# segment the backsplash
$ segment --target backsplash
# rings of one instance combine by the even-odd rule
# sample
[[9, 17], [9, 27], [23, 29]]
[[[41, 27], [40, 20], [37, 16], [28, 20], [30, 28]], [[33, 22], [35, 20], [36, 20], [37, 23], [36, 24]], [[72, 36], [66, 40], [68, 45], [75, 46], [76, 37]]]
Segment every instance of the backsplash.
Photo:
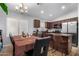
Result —
[[57, 31], [61, 32], [62, 29], [57, 29], [51, 28], [53, 29], [49, 29], [48, 32], [53, 32]]

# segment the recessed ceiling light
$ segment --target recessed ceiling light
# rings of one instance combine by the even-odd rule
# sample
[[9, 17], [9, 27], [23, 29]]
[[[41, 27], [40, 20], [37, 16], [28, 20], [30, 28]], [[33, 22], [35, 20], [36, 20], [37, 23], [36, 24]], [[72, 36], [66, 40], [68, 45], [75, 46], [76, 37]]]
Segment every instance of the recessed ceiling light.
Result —
[[61, 10], [63, 10], [67, 7], [63, 5], [61, 8], [63, 9]]
[[51, 17], [52, 17], [52, 14], [48, 15]]
[[45, 11], [41, 10], [41, 14], [45, 13], [43, 12]]

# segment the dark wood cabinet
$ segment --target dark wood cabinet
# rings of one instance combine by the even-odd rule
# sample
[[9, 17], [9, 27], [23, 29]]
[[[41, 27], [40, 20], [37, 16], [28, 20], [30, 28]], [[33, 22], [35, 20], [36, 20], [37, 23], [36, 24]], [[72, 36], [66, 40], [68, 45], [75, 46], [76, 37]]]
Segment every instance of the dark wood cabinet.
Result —
[[40, 20], [35, 19], [34, 22], [34, 28], [39, 28], [40, 26]]
[[60, 29], [62, 28], [62, 24], [60, 23], [55, 23], [54, 25], [53, 23], [53, 28]]
[[62, 23], [56, 22], [45, 22], [45, 28], [49, 29], [56, 28], [57, 29], [62, 28]]
[[50, 29], [54, 28], [57, 29], [61, 29], [62, 27], [62, 23], [66, 22], [77, 21], [78, 21], [78, 17], [73, 17], [75, 18], [71, 18], [58, 21], [52, 22], [45, 22], [45, 28]]
[[50, 29], [52, 29], [52, 22], [45, 22], [45, 28]]

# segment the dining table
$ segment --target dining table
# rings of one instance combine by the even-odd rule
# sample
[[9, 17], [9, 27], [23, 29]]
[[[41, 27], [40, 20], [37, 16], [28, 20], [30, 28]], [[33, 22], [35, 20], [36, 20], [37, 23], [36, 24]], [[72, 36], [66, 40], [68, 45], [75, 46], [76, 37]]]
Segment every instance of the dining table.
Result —
[[28, 52], [30, 50], [34, 48], [34, 44], [37, 38], [38, 39], [40, 37], [32, 36], [28, 36], [24, 37], [20, 35], [17, 36], [13, 36], [13, 38], [15, 45], [15, 49], [14, 53], [15, 51], [15, 56], [22, 56], [26, 53], [23, 52]]

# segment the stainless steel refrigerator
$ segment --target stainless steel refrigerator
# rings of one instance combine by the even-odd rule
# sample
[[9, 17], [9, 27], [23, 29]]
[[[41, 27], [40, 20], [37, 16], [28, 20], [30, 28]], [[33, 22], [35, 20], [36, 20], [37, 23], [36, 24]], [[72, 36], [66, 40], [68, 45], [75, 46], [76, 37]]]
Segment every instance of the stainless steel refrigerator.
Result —
[[62, 23], [62, 28], [61, 32], [64, 33], [69, 33], [73, 35], [72, 40], [72, 44], [73, 46], [77, 46], [78, 44], [78, 40], [77, 35], [78, 37], [77, 33], [77, 29], [78, 25], [77, 27], [77, 21], [70, 21], [72, 22], [68, 22]]

